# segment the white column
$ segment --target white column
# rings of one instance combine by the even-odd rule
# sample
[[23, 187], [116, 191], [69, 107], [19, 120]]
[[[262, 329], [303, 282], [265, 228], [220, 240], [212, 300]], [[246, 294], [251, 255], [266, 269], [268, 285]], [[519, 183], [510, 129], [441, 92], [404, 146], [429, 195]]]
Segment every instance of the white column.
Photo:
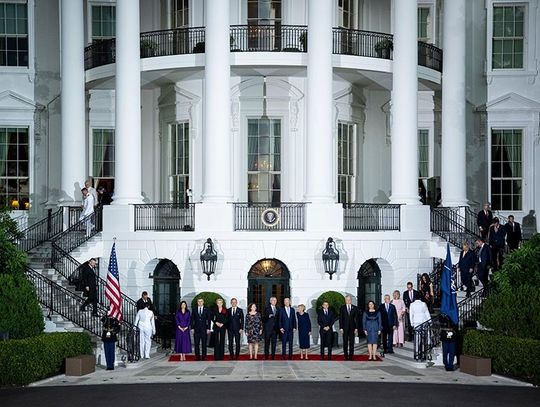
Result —
[[442, 205], [451, 207], [464, 206], [468, 205], [466, 194], [466, 97], [465, 61], [466, 35], [465, 0], [446, 0], [444, 4], [443, 33], [444, 57], [442, 88], [442, 132], [441, 155], [441, 177]]
[[116, 74], [115, 111], [116, 122], [115, 131], [115, 188], [113, 205], [123, 205], [142, 202], [141, 191], [141, 102], [140, 55], [140, 18], [139, 1], [125, 0], [117, 0], [116, 5]]
[[203, 149], [204, 153], [203, 176], [203, 202], [221, 204], [232, 201], [232, 177], [230, 115], [230, 42], [229, 16], [230, 12], [229, 0], [206, 0], [205, 7], [206, 12], [205, 55], [204, 110], [204, 130]]
[[68, 204], [77, 201], [81, 201], [81, 194], [80, 190], [84, 185], [86, 173], [85, 124], [85, 90], [83, 0], [61, 0], [61, 128], [62, 134], [61, 163], [61, 190], [59, 200], [60, 204]]
[[392, 115], [392, 144], [391, 148], [392, 162], [392, 180], [391, 203], [414, 205], [420, 205], [418, 190], [418, 138], [417, 134], [418, 108], [418, 84], [417, 74], [418, 56], [417, 33], [417, 0], [400, 0], [393, 2], [394, 6], [393, 10], [395, 18], [393, 64], [393, 77], [391, 109]]
[[335, 203], [335, 198], [333, 178], [337, 177], [334, 172], [333, 157], [335, 150], [333, 143], [333, 104], [332, 33], [333, 1], [323, 0], [310, 0], [308, 6], [308, 42], [307, 83], [307, 131], [306, 135], [307, 153], [307, 169], [306, 200], [315, 203]]

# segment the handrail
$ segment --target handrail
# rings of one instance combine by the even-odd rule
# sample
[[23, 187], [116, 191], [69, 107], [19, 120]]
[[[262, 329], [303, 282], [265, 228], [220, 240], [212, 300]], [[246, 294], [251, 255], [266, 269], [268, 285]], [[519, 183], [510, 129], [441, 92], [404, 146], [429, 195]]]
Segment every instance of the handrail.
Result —
[[54, 214], [50, 208], [48, 211], [47, 217], [37, 222], [23, 230], [21, 234], [23, 237], [16, 240], [16, 244], [21, 251], [27, 252], [61, 233], [63, 228], [63, 208], [59, 208]]
[[[233, 202], [234, 212], [234, 230], [259, 231], [303, 231], [305, 228], [305, 210], [306, 202]], [[271, 222], [263, 221], [263, 215], [270, 210], [273, 210], [270, 218]]]
[[102, 231], [102, 207], [98, 206], [93, 213], [83, 218], [55, 237], [51, 241], [53, 245], [60, 248], [67, 253], [69, 253], [89, 240], [98, 233]]
[[460, 248], [464, 241], [474, 242], [478, 236], [478, 235], [475, 231], [470, 229], [467, 220], [467, 218], [458, 213], [459, 208], [431, 208], [431, 231], [444, 239], [456, 247]]
[[135, 227], [135, 231], [143, 230], [150, 231], [195, 231], [195, 203], [153, 203], [149, 204], [134, 204]]
[[[80, 311], [79, 306], [84, 299], [80, 296], [72, 292], [49, 279], [30, 267], [26, 267], [26, 276], [33, 285], [39, 302], [49, 309], [49, 317], [55, 312], [65, 318], [94, 335], [101, 336], [102, 330], [102, 323], [100, 318], [93, 316], [89, 313]], [[121, 323], [121, 328], [118, 338], [117, 344], [119, 348], [127, 352], [128, 361], [133, 362], [139, 360], [140, 356], [139, 337], [139, 329], [129, 322], [124, 319]], [[106, 315], [107, 309], [102, 305], [98, 303], [98, 315]]]
[[400, 231], [400, 204], [383, 204], [361, 203], [343, 203], [343, 226], [345, 231]]

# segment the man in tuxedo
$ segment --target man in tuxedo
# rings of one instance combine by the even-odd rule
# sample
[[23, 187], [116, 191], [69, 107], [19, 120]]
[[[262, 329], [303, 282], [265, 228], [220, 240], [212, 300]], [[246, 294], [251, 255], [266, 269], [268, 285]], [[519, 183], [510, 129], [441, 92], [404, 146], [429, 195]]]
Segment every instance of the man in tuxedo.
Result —
[[[238, 359], [240, 350], [240, 340], [244, 325], [244, 314], [242, 309], [237, 306], [237, 299], [232, 297], [231, 302], [231, 307], [228, 309], [229, 319], [227, 328], [228, 336], [229, 351], [231, 360]], [[235, 343], [234, 352], [233, 351], [233, 344]]]
[[417, 299], [421, 299], [421, 295], [418, 291], [413, 289], [413, 283], [409, 281], [407, 284], [407, 290], [403, 292], [402, 296], [406, 309], [406, 319], [408, 330], [408, 341], [413, 341], [413, 327], [410, 318], [410, 307], [411, 303]]
[[506, 241], [510, 252], [511, 251], [517, 250], [522, 239], [522, 235], [521, 228], [520, 224], [514, 220], [514, 215], [508, 215], [508, 221], [505, 226], [506, 232]]
[[490, 209], [490, 204], [486, 202], [484, 206], [483, 210], [479, 211], [477, 217], [477, 223], [481, 236], [485, 240], [488, 235], [489, 229], [493, 221], [493, 217], [492, 213]]
[[319, 328], [320, 344], [321, 360], [324, 360], [325, 352], [325, 347], [328, 348], [328, 360], [331, 360], [332, 353], [333, 339], [333, 325], [335, 321], [335, 316], [329, 308], [329, 303], [325, 300], [322, 304], [322, 308], [318, 312], [318, 322]]
[[137, 311], [138, 311], [146, 307], [146, 304], [148, 304], [148, 309], [152, 311], [154, 311], [152, 302], [148, 295], [147, 291], [143, 291], [141, 295], [141, 298], [137, 301], [136, 305]]
[[92, 316], [98, 316], [97, 309], [97, 304], [98, 300], [97, 295], [97, 291], [96, 270], [95, 272], [96, 264], [96, 258], [91, 258], [82, 268], [81, 275], [81, 279], [84, 295], [87, 297], [80, 307], [80, 311], [85, 311], [87, 305], [92, 304]]
[[[192, 310], [191, 317], [191, 327], [194, 337], [194, 344], [196, 359], [205, 361], [207, 352], [207, 339], [210, 332], [210, 325], [211, 317], [209, 309], [204, 306], [204, 299], [198, 297], [197, 302], [197, 306]], [[201, 353], [201, 345], [202, 347], [202, 356]]]
[[398, 320], [397, 311], [394, 305], [390, 303], [391, 299], [390, 295], [386, 294], [384, 297], [384, 303], [380, 305], [379, 310], [381, 316], [382, 328], [382, 340], [384, 353], [393, 354], [393, 334], [395, 329], [396, 331], [398, 324]]
[[264, 331], [265, 349], [265, 359], [268, 359], [270, 352], [270, 346], [271, 348], [271, 355], [272, 359], [275, 359], [276, 346], [277, 342], [277, 334], [279, 327], [278, 317], [280, 311], [276, 305], [277, 303], [277, 297], [270, 297], [270, 304], [265, 308], [263, 316]]
[[[489, 280], [489, 267], [491, 263], [491, 256], [490, 249], [482, 238], [478, 238], [476, 241], [476, 244], [478, 252], [477, 257], [478, 257], [477, 266], [477, 277], [481, 282], [484, 288], [486, 288], [488, 284]], [[485, 290], [484, 295], [485, 297]]]
[[279, 322], [279, 329], [282, 335], [282, 353], [281, 357], [283, 361], [285, 359], [287, 344], [287, 342], [289, 346], [288, 355], [288, 359], [292, 360], [293, 339], [294, 331], [296, 331], [297, 326], [296, 315], [294, 308], [290, 306], [290, 299], [285, 297], [284, 302], [284, 306], [280, 311], [278, 320]]
[[358, 308], [352, 304], [352, 297], [348, 294], [345, 298], [345, 305], [341, 306], [339, 321], [340, 331], [343, 336], [343, 347], [345, 360], [353, 360], [355, 340], [355, 336], [358, 332], [359, 324], [360, 321]]

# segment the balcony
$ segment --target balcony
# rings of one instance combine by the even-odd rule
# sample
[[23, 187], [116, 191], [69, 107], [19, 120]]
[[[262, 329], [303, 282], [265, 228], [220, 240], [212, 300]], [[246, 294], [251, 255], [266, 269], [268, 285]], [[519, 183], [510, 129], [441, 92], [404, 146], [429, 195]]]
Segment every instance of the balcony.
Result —
[[306, 203], [300, 202], [263, 203], [233, 203], [234, 207], [234, 230], [239, 231], [301, 231], [305, 230], [305, 207]]
[[150, 204], [138, 204], [134, 205], [135, 210], [134, 213], [135, 218], [134, 227], [135, 231], [194, 231], [195, 225], [195, 204], [179, 203], [154, 203]]
[[400, 222], [400, 204], [380, 204], [358, 203], [343, 204], [343, 218], [345, 231], [399, 231], [401, 227]]
[[[307, 52], [307, 26], [283, 25], [232, 25], [230, 29], [230, 52]], [[189, 27], [140, 33], [140, 50], [141, 58], [161, 57], [166, 56], [205, 53], [205, 27]], [[389, 34], [340, 28], [333, 28], [333, 54], [340, 55], [347, 55], [391, 60], [393, 52], [393, 36]], [[85, 69], [90, 69], [109, 64], [115, 63], [115, 38], [94, 43], [85, 48]], [[442, 73], [442, 50], [430, 44], [418, 42], [418, 64]]]

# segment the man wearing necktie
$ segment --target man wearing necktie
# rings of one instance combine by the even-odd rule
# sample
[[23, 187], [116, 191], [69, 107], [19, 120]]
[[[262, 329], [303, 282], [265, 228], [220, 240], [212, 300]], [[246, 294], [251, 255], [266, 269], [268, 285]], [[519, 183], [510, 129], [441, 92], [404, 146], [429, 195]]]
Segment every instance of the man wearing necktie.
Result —
[[386, 294], [384, 297], [384, 302], [380, 305], [379, 310], [381, 316], [382, 328], [382, 341], [384, 353], [393, 353], [393, 335], [395, 329], [396, 331], [398, 324], [398, 320], [397, 311], [394, 305], [390, 303], [391, 299], [390, 295]]
[[318, 320], [320, 340], [320, 346], [321, 360], [324, 360], [325, 352], [325, 348], [329, 349], [328, 350], [328, 360], [331, 360], [332, 353], [333, 339], [333, 326], [335, 319], [334, 315], [330, 309], [328, 301], [324, 300], [322, 304], [322, 308], [318, 312]]
[[268, 359], [271, 351], [271, 355], [272, 359], [275, 359], [275, 355], [277, 342], [277, 334], [279, 326], [278, 319], [280, 309], [276, 306], [277, 302], [277, 297], [270, 297], [270, 304], [265, 308], [263, 318], [264, 329], [265, 351], [265, 359]]
[[341, 306], [339, 318], [340, 331], [343, 335], [343, 347], [345, 360], [353, 361], [355, 340], [355, 336], [358, 332], [359, 326], [359, 312], [357, 307], [352, 304], [352, 297], [348, 294], [345, 298], [345, 305]]
[[406, 308], [406, 314], [405, 314], [407, 326], [408, 334], [408, 341], [413, 341], [413, 327], [410, 318], [409, 308], [412, 302], [413, 302], [417, 299], [421, 298], [420, 292], [413, 289], [413, 283], [409, 281], [407, 284], [407, 290], [403, 292], [402, 296], [404, 304]]
[[236, 298], [231, 298], [231, 306], [228, 310], [230, 317], [229, 322], [227, 328], [228, 335], [229, 351], [231, 360], [238, 359], [240, 350], [240, 340], [244, 325], [244, 314], [242, 309], [238, 307], [237, 300]]
[[282, 335], [282, 359], [285, 359], [287, 342], [289, 346], [288, 356], [288, 360], [292, 360], [293, 339], [294, 332], [297, 326], [296, 319], [296, 314], [294, 308], [290, 306], [290, 299], [285, 297], [284, 302], [284, 307], [280, 313], [279, 320], [279, 329]]
[[[205, 360], [207, 353], [207, 339], [210, 332], [210, 313], [208, 308], [204, 306], [204, 298], [197, 298], [197, 306], [192, 310], [191, 317], [191, 324], [194, 340], [195, 355], [197, 360]], [[202, 353], [200, 352], [202, 347]]]

